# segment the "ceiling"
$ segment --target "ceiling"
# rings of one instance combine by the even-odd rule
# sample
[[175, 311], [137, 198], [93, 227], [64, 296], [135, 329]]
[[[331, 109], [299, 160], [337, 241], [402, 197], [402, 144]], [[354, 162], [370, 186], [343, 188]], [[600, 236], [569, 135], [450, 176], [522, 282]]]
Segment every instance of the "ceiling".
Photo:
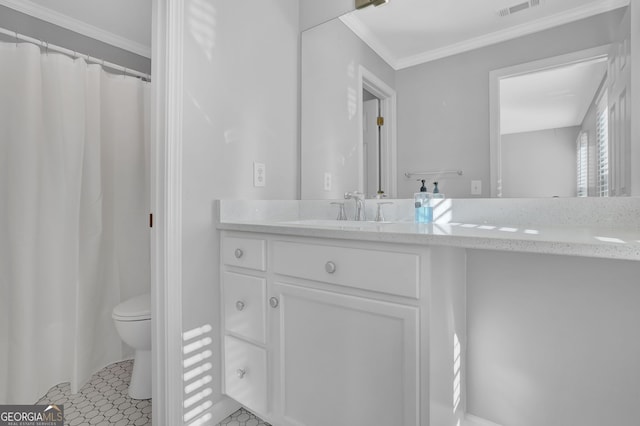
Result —
[[[377, 7], [369, 7], [355, 11], [342, 17], [343, 22], [396, 70], [525, 35], [628, 5], [630, 0], [437, 0], [390, 0], [387, 4]], [[498, 11], [526, 3], [527, 9], [501, 17]]]
[[607, 62], [606, 57], [589, 61], [513, 77], [505, 78], [500, 80], [500, 115], [501, 135], [567, 127], [581, 125], [607, 70]]
[[151, 54], [151, 25], [152, 19], [151, 10], [152, 0], [0, 0], [0, 4], [62, 27], [149, 58]]

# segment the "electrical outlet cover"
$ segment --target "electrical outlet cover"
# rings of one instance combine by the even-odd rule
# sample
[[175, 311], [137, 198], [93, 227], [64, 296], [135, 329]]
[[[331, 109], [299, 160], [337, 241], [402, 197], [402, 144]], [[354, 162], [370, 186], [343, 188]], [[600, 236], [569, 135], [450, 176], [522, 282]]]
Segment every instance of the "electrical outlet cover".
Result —
[[266, 184], [266, 168], [264, 163], [262, 163], [254, 162], [254, 187], [264, 187]]
[[327, 172], [325, 172], [324, 177], [324, 190], [326, 191], [330, 191], [332, 188], [332, 177], [331, 173]]
[[472, 181], [471, 182], [471, 195], [481, 195], [482, 191], [482, 181], [480, 180], [474, 180]]

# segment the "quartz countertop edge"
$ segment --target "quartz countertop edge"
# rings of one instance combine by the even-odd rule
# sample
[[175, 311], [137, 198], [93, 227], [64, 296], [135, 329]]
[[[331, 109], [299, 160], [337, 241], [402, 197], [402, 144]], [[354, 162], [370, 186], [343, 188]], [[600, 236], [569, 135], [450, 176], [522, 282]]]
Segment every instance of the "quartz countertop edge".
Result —
[[338, 224], [333, 226], [311, 225], [303, 225], [274, 221], [218, 221], [217, 228], [221, 230], [251, 232], [292, 236], [383, 242], [401, 244], [443, 246], [472, 249], [506, 251], [627, 260], [640, 260], [640, 232], [615, 229], [580, 227], [547, 227], [529, 230], [494, 226], [475, 226], [471, 228], [463, 224], [431, 224], [393, 223], [376, 226], [370, 224], [362, 229], [354, 227], [341, 229]]

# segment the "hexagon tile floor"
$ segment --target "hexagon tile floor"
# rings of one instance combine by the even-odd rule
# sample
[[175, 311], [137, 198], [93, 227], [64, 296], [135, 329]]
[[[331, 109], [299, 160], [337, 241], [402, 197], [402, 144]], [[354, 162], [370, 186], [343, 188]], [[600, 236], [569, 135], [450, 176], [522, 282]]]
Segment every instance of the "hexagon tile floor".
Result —
[[65, 425], [72, 426], [88, 425], [111, 426], [151, 426], [151, 399], [143, 400], [135, 400], [128, 397], [127, 392], [133, 364], [133, 360], [127, 360], [109, 365], [93, 375], [87, 384], [83, 386], [77, 394], [71, 394], [69, 382], [52, 387], [36, 404], [43, 404], [47, 403], [60, 404], [64, 405]]
[[222, 421], [216, 426], [270, 426], [270, 425], [244, 409], [240, 409]]
[[[83, 386], [77, 394], [71, 394], [69, 382], [52, 387], [36, 404], [58, 404], [64, 406], [65, 418], [65, 426], [83, 426], [87, 425], [110, 426], [152, 426], [151, 416], [152, 406], [151, 399], [143, 400], [135, 400], [128, 397], [127, 392], [133, 364], [133, 360], [128, 360], [109, 365], [93, 375], [87, 384]], [[216, 426], [271, 426], [244, 409], [240, 409], [221, 422]]]

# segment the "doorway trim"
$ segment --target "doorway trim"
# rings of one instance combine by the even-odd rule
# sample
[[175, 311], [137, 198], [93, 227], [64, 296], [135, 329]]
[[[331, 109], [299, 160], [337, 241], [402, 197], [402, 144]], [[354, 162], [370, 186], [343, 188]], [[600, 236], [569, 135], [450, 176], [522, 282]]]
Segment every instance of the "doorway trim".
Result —
[[152, 31], [153, 45], [151, 111], [151, 176], [150, 205], [154, 219], [151, 230], [151, 248], [152, 358], [152, 413], [154, 424], [173, 425], [183, 424], [182, 402], [184, 398], [182, 380], [182, 213], [182, 93], [183, 18], [184, 0], [152, 2]]
[[502, 197], [502, 175], [501, 154], [502, 148], [501, 144], [500, 125], [500, 80], [507, 78], [560, 67], [592, 60], [609, 56], [610, 44], [605, 45], [529, 62], [494, 70], [489, 72], [490, 108], [490, 168], [491, 198]]
[[381, 136], [381, 152], [382, 176], [381, 181], [387, 198], [395, 198], [397, 191], [397, 157], [396, 134], [396, 117], [397, 111], [396, 98], [396, 91], [368, 69], [360, 65], [358, 69], [358, 126], [358, 176], [359, 190], [364, 191], [364, 145], [363, 116], [361, 112], [363, 101], [363, 90], [366, 90], [375, 96], [380, 100], [380, 110], [381, 116], [385, 117], [385, 123], [382, 127]]

